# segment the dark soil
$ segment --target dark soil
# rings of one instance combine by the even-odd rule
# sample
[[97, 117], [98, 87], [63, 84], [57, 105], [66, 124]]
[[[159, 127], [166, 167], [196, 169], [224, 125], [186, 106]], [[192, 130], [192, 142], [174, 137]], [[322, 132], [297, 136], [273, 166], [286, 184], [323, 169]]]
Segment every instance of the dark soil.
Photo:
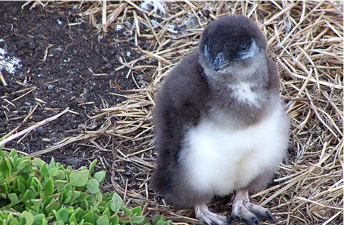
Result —
[[[31, 118], [21, 127], [19, 131], [44, 119], [52, 116], [69, 107], [75, 114], [70, 113], [32, 132], [19, 142], [13, 141], [5, 147], [27, 152], [42, 150], [56, 141], [74, 135], [80, 124], [84, 124], [95, 108], [103, 108], [106, 101], [111, 106], [122, 100], [109, 93], [118, 93], [118, 91], [111, 83], [120, 85], [120, 89], [131, 89], [135, 87], [133, 80], [125, 78], [126, 68], [118, 72], [114, 72], [117, 67], [121, 66], [117, 59], [117, 55], [125, 56], [128, 60], [136, 56], [132, 43], [128, 41], [123, 29], [117, 32], [113, 29], [109, 29], [109, 33], [104, 36], [98, 35], [95, 28], [90, 26], [88, 22], [83, 18], [76, 16], [76, 11], [71, 8], [63, 7], [44, 9], [38, 6], [30, 10], [30, 5], [22, 9], [23, 2], [0, 2], [0, 38], [4, 40], [2, 47], [7, 48], [7, 57], [14, 56], [20, 60], [21, 68], [17, 68], [13, 75], [4, 69], [2, 71], [8, 87], [0, 86], [1, 105], [0, 114], [0, 136], [5, 135], [19, 125], [35, 106], [39, 105]], [[79, 146], [71, 145], [42, 156], [48, 160], [52, 155], [58, 163], [69, 164], [69, 160], [76, 158], [75, 162], [81, 162], [83, 151], [75, 151]], [[35, 86], [35, 90], [23, 96], [27, 91], [17, 92]], [[115, 39], [123, 40], [116, 43]]]
[[[17, 139], [5, 145], [6, 149], [13, 148], [19, 151], [30, 153], [41, 150], [67, 137], [75, 136], [80, 133], [80, 125], [87, 124], [89, 117], [95, 114], [93, 110], [113, 106], [122, 99], [111, 94], [123, 90], [135, 88], [135, 84], [131, 77], [126, 79], [127, 69], [115, 71], [121, 65], [116, 58], [120, 55], [128, 61], [138, 57], [134, 50], [134, 43], [128, 40], [126, 26], [120, 30], [110, 29], [106, 35], [98, 34], [96, 29], [84, 18], [76, 16], [79, 9], [71, 4], [63, 6], [50, 6], [43, 9], [40, 5], [30, 10], [31, 4], [22, 9], [23, 2], [0, 2], [0, 40], [0, 47], [7, 50], [6, 57], [15, 57], [20, 59], [21, 67], [17, 66], [14, 75], [2, 68], [2, 73], [8, 86], [0, 85], [0, 137], [15, 129], [34, 108], [38, 104], [37, 108], [32, 115], [18, 130], [18, 132], [38, 122], [57, 114], [68, 107], [75, 113], [68, 113], [51, 122], [46, 124], [30, 133], [22, 139]], [[52, 157], [64, 166], [71, 165], [76, 169], [83, 165], [88, 166], [90, 161], [98, 159], [97, 170], [108, 170], [111, 165], [111, 158], [107, 164], [99, 162], [102, 152], [94, 153], [95, 149], [87, 146], [87, 143], [74, 143], [45, 154], [38, 156], [48, 163]], [[35, 88], [34, 90], [28, 93], [28, 88]]]

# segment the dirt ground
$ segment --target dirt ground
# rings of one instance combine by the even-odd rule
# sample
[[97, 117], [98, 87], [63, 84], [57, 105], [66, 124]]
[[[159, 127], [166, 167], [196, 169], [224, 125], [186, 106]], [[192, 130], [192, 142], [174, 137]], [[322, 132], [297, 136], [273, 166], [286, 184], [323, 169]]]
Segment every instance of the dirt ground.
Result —
[[[99, 41], [97, 32], [84, 18], [76, 17], [74, 9], [63, 7], [45, 10], [40, 7], [36, 7], [30, 11], [30, 5], [22, 9], [23, 2], [0, 2], [0, 30], [3, 50], [5, 47], [7, 51], [6, 57], [15, 57], [20, 59], [20, 67], [15, 65], [16, 71], [12, 74], [3, 68], [2, 72], [8, 86], [0, 86], [1, 101], [0, 118], [0, 136], [4, 135], [21, 124], [24, 118], [38, 105], [32, 116], [21, 127], [19, 131], [35, 123], [52, 116], [69, 107], [73, 112], [45, 125], [26, 136], [18, 142], [14, 141], [6, 145], [7, 148], [13, 148], [28, 153], [42, 149], [58, 140], [68, 136], [73, 136], [79, 125], [84, 124], [95, 108], [103, 108], [105, 104], [112, 106], [122, 99], [110, 94], [120, 92], [111, 84], [118, 84], [122, 90], [131, 89], [135, 87], [133, 80], [125, 77], [126, 69], [115, 73], [114, 69], [122, 65], [117, 60], [118, 55], [126, 56], [127, 61], [136, 56], [135, 51], [131, 50], [133, 45], [124, 34], [125, 28], [117, 32], [113, 29]], [[76, 151], [79, 147], [75, 145], [71, 145], [41, 156], [48, 161], [51, 156], [63, 164], [73, 164], [77, 167], [84, 164], [87, 157]]]
[[[129, 60], [137, 56], [133, 48], [133, 43], [129, 41], [124, 27], [120, 30], [110, 29], [106, 36], [99, 35], [96, 30], [83, 18], [76, 16], [76, 9], [65, 7], [51, 7], [44, 9], [39, 6], [30, 10], [31, 4], [22, 9], [23, 2], [0, 2], [0, 31], [2, 41], [0, 47], [6, 50], [6, 59], [16, 56], [20, 61], [20, 65], [14, 66], [16, 72], [12, 74], [5, 69], [1, 70], [8, 86], [0, 86], [1, 103], [0, 116], [0, 136], [3, 136], [19, 126], [19, 131], [56, 114], [69, 107], [72, 112], [62, 116], [55, 120], [42, 126], [25, 136], [6, 144], [5, 148], [13, 148], [20, 152], [30, 153], [44, 149], [65, 138], [75, 136], [80, 133], [87, 122], [89, 117], [94, 115], [93, 110], [113, 106], [122, 99], [112, 94], [123, 90], [136, 88], [132, 78], [126, 78], [127, 68], [114, 72], [117, 67], [121, 66], [117, 59], [119, 55]], [[94, 149], [80, 143], [68, 145], [48, 153], [38, 156], [49, 163], [52, 157], [64, 166], [71, 165], [75, 168], [85, 165], [99, 157], [102, 153], [94, 153]], [[98, 170], [110, 170], [98, 159]], [[23, 120], [33, 111], [32, 116], [23, 124]], [[101, 124], [93, 124], [92, 129], [97, 129]]]

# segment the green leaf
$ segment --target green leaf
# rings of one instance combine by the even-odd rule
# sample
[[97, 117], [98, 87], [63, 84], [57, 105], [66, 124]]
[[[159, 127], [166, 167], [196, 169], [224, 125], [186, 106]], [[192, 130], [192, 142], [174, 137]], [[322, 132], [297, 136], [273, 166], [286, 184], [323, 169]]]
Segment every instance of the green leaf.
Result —
[[160, 221], [164, 222], [165, 220], [164, 216], [161, 216], [157, 215], [153, 217], [155, 218], [152, 219], [153, 224], [155, 224], [159, 221]]
[[18, 202], [19, 204], [19, 200], [18, 197], [15, 193], [11, 193], [9, 194], [8, 195], [8, 199], [10, 199], [11, 203], [11, 204], [7, 206], [10, 208], [17, 204]]
[[66, 184], [63, 188], [63, 190], [67, 193], [65, 194], [70, 195], [72, 192], [71, 193], [72, 189], [72, 188], [70, 184]]
[[94, 215], [93, 211], [89, 211], [89, 212], [85, 214], [84, 219], [85, 222], [88, 222], [93, 224], [94, 222]]
[[155, 225], [165, 225], [165, 222], [164, 222], [160, 220], [156, 222]]
[[0, 183], [2, 183], [2, 190], [0, 187], [0, 192], [5, 193], [7, 193], [8, 189], [8, 184], [3, 182], [0, 180]]
[[5, 158], [5, 161], [7, 166], [10, 172], [11, 170], [12, 172], [13, 166], [13, 165], [11, 161], [11, 158], [13, 161], [13, 158], [11, 157], [7, 158]]
[[49, 213], [53, 210], [58, 210], [60, 208], [61, 204], [59, 199], [60, 197], [60, 193], [56, 193], [51, 196], [49, 196], [51, 199], [51, 201], [47, 204], [45, 208], [44, 207], [45, 212]]
[[66, 175], [70, 175], [70, 174], [73, 170], [71, 166], [68, 166], [65, 170]]
[[31, 198], [32, 200], [35, 196], [33, 192], [29, 189], [27, 189], [22, 198], [22, 201], [24, 205], [28, 208], [32, 208], [30, 207], [31, 205]]
[[17, 152], [13, 149], [12, 149], [8, 156], [8, 157], [17, 158], [18, 158], [18, 156]]
[[12, 212], [8, 214], [6, 219], [6, 214], [0, 214], [4, 216], [0, 217], [0, 222], [2, 222], [1, 218], [3, 218], [7, 220], [7, 221], [11, 221], [13, 218], [13, 213]]
[[96, 221], [97, 225], [109, 225], [109, 218], [107, 216], [103, 216], [101, 217]]
[[83, 209], [79, 208], [78, 208], [74, 211], [75, 217], [77, 220], [78, 221], [82, 220], [80, 219], [83, 218], [86, 213]]
[[116, 225], [119, 224], [119, 219], [118, 215], [114, 215], [110, 217], [110, 222], [109, 220], [110, 224]]
[[31, 166], [27, 168], [25, 168], [25, 172], [28, 172], [28, 176], [30, 177], [37, 176], [36, 174], [38, 170], [36, 167], [31, 167]]
[[106, 175], [105, 171], [100, 171], [96, 173], [95, 173], [93, 177], [95, 179], [100, 183], [103, 182], [104, 178], [105, 180], [105, 175]]
[[52, 178], [49, 178], [45, 184], [44, 185], [44, 196], [49, 196], [54, 193], [54, 184]]
[[99, 211], [96, 210], [98, 209], [94, 209], [94, 223], [96, 223], [96, 221], [102, 216], [99, 215]]
[[[79, 197], [79, 193], [77, 193], [73, 192], [71, 186], [68, 184], [66, 184], [66, 185], [58, 189], [59, 190], [57, 191], [61, 193], [61, 201], [63, 201], [63, 204], [67, 204], [68, 202], [72, 200], [72, 196], [73, 197], [73, 201], [78, 195]], [[67, 201], [65, 200], [68, 199]]]
[[128, 217], [132, 216], [132, 214], [131, 210], [129, 210], [126, 206], [122, 205], [120, 208], [122, 210], [127, 214], [126, 218], [128, 218]]
[[61, 220], [65, 223], [69, 222], [68, 221], [68, 213], [67, 208], [60, 208], [57, 212], [56, 214], [57, 218], [57, 220]]
[[46, 225], [47, 223], [45, 219], [45, 215], [43, 214], [38, 214], [34, 216], [34, 225]]
[[43, 163], [40, 168], [40, 172], [44, 179], [45, 180], [46, 180], [48, 176], [49, 170], [48, 166], [44, 163]]
[[70, 224], [75, 223], [76, 225], [77, 222], [75, 214], [75, 212], [74, 212], [69, 216], [69, 220], [68, 221]]
[[139, 223], [142, 225], [151, 225], [151, 224], [148, 218], [145, 218], [143, 222]]
[[39, 192], [40, 198], [42, 195], [42, 188], [43, 190], [41, 183], [36, 177], [32, 177], [32, 178], [31, 182], [29, 186], [30, 188], [35, 194], [36, 196]]
[[91, 201], [94, 208], [97, 208], [98, 206], [102, 200], [102, 195], [99, 191], [97, 194], [93, 194], [91, 198]]
[[131, 210], [133, 216], [139, 216], [141, 214], [142, 208], [143, 207], [139, 206], [134, 208]]
[[0, 171], [5, 175], [6, 179], [9, 179], [12, 169], [11, 163], [10, 162], [8, 158], [2, 158], [0, 162]]
[[55, 168], [55, 166], [56, 168], [54, 159], [52, 156], [49, 166], [49, 170]]
[[31, 161], [30, 159], [25, 159], [21, 161], [16, 167], [16, 174], [17, 174], [21, 171], [26, 167], [30, 165]]
[[136, 216], [130, 220], [132, 223], [140, 223], [144, 221], [145, 217], [141, 216]]
[[91, 180], [87, 181], [86, 187], [91, 194], [95, 194], [99, 192], [99, 182], [95, 179], [89, 179]]
[[123, 201], [120, 196], [116, 193], [114, 193], [112, 197], [111, 203], [110, 206], [111, 210], [115, 213], [115, 216], [119, 211], [123, 203]]
[[102, 215], [104, 216], [104, 215], [108, 217], [109, 219], [110, 217], [110, 209], [109, 208], [105, 208], [105, 210], [104, 210]]
[[[1, 193], [0, 194], [0, 199], [6, 199], [7, 198], [6, 195], [7, 194]], [[0, 205], [1, 207], [2, 205], [1, 204]], [[0, 202], [1, 203], [3, 202]], [[1, 215], [1, 214], [0, 213], [0, 215]], [[0, 220], [0, 222], [1, 222], [1, 221]]]
[[105, 201], [111, 200], [113, 193], [112, 191], [112, 193], [108, 192], [107, 192], [103, 194], [103, 199], [104, 197]]
[[32, 165], [37, 165], [35, 166], [40, 167], [47, 164], [45, 163], [39, 158], [35, 158], [33, 159], [32, 160]]
[[72, 171], [70, 175], [69, 174], [70, 184], [75, 186], [78, 187], [82, 187], [86, 185], [88, 178], [88, 170], [84, 170], [80, 171]]
[[36, 212], [38, 212], [41, 205], [43, 201], [43, 199], [31, 199], [32, 206], [31, 208]]
[[34, 176], [30, 176], [26, 178], [26, 181], [22, 176], [22, 180], [21, 180], [25, 185], [25, 187], [29, 189], [30, 188], [33, 177]]
[[86, 200], [87, 196], [87, 194], [83, 192], [76, 192], [81, 194], [75, 199], [77, 200], [74, 200], [78, 203], [80, 203]]
[[[2, 137], [1, 136], [0, 141], [4, 141], [2, 140], [6, 139], [7, 136], [6, 135]], [[1, 146], [0, 147], [0, 152], [4, 147], [4, 145], [3, 145]], [[0, 156], [1, 158], [1, 154]]]
[[104, 179], [106, 174], [105, 171], [100, 171], [96, 173], [95, 172], [94, 179], [96, 179], [100, 184]]
[[65, 184], [69, 182], [65, 180], [54, 180], [54, 185], [56, 186], [60, 186]]
[[[8, 157], [9, 155], [10, 154], [6, 151], [0, 151], [0, 157]], [[7, 136], [4, 136], [0, 138], [0, 141], [4, 140], [6, 137]]]
[[65, 175], [64, 171], [60, 170], [58, 170], [56, 176], [55, 174], [56, 179], [60, 179], [61, 180], [65, 179]]
[[49, 169], [48, 174], [51, 176], [56, 176], [58, 172], [58, 168], [54, 167], [54, 168]]
[[97, 162], [97, 160], [95, 160], [90, 164], [89, 169], [89, 175], [90, 177], [94, 169]]
[[12, 220], [7, 220], [10, 222], [7, 224], [12, 225], [20, 225], [21, 223], [15, 218], [10, 219]]
[[70, 203], [72, 199], [72, 198], [73, 197], [69, 196], [63, 200], [63, 204], [66, 205], [70, 205], [67, 203]]
[[24, 224], [29, 225], [30, 225], [34, 223], [34, 216], [32, 215], [33, 214], [27, 211], [25, 211], [22, 213], [22, 217], [25, 219], [26, 223]]
[[17, 181], [16, 179], [18, 186], [18, 188], [19, 192], [24, 193], [26, 191], [26, 187], [24, 183], [23, 183], [19, 177], [18, 177]]

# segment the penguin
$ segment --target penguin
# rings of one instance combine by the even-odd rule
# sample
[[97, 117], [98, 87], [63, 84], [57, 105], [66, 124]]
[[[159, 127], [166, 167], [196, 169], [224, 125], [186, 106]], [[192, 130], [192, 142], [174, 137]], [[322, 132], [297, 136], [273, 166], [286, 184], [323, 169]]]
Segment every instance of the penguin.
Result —
[[[161, 88], [156, 95], [153, 111], [153, 119], [156, 149], [158, 154], [156, 162], [156, 167], [151, 176], [151, 187], [169, 203], [178, 208], [187, 208], [194, 207], [196, 218], [206, 224], [229, 224], [236, 222], [258, 225], [261, 219], [274, 220], [269, 210], [249, 202], [249, 193], [260, 191], [269, 183], [285, 155], [288, 146], [289, 120], [279, 94], [279, 78], [277, 65], [267, 55], [267, 44], [266, 39], [255, 22], [242, 15], [232, 15], [219, 18], [212, 22], [205, 28], [199, 41], [198, 47], [176, 65], [165, 79]], [[231, 216], [218, 215], [212, 212], [207, 206], [214, 196], [225, 196], [234, 193]]]

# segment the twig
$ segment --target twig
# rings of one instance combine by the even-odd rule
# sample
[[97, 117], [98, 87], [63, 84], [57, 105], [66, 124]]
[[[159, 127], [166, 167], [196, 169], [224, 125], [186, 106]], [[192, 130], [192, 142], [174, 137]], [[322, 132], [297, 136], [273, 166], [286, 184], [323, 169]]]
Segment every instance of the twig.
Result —
[[56, 115], [39, 122], [34, 125], [29, 127], [22, 131], [8, 137], [1, 141], [0, 142], [0, 146], [2, 146], [6, 144], [6, 143], [11, 141], [25, 134], [30, 132], [35, 129], [39, 127], [56, 119], [62, 115], [68, 112], [69, 108], [67, 108], [62, 112]]
[[6, 136], [10, 136], [11, 135], [15, 132], [26, 122], [28, 118], [30, 118], [35, 111], [39, 105], [37, 104], [34, 108], [29, 114], [30, 115], [27, 115], [24, 119], [17, 127], [7, 134], [6, 135]]
[[7, 83], [1, 71], [0, 72], [0, 79], [3, 85], [3, 86], [7, 86]]

